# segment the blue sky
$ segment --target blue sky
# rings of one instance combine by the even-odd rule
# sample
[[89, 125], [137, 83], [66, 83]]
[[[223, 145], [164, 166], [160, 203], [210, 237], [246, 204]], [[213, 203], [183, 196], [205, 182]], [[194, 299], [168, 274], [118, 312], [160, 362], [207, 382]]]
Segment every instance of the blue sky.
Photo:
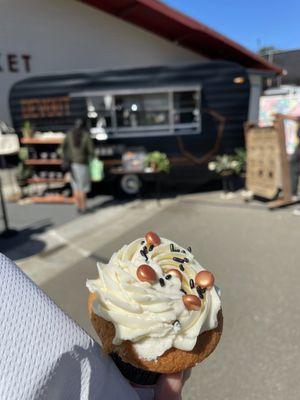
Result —
[[252, 50], [257, 51], [258, 47], [272, 45], [280, 49], [291, 49], [300, 48], [300, 0], [162, 0], [167, 4], [185, 13]]

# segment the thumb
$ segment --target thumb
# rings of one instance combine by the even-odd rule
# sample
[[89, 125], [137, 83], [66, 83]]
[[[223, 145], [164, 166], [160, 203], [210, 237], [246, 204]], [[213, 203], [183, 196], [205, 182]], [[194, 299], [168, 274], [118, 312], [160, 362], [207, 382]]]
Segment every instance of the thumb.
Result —
[[162, 374], [157, 383], [156, 387], [156, 391], [155, 400], [181, 400], [181, 393], [183, 385], [183, 372], [179, 372], [172, 374]]

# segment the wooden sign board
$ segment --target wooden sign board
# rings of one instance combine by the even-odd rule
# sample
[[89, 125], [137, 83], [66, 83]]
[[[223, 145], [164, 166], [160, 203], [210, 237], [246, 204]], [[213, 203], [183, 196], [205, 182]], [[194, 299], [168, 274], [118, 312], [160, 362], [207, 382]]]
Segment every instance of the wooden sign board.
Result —
[[246, 138], [247, 152], [247, 164], [246, 185], [247, 189], [253, 192], [254, 194], [271, 200], [276, 196], [280, 182], [280, 170], [279, 166], [280, 162], [280, 153], [279, 148], [278, 133], [274, 127], [268, 127], [264, 128], [256, 127], [251, 127], [247, 132]]
[[252, 191], [254, 195], [260, 196], [269, 200], [273, 200], [281, 189], [281, 195], [277, 200], [273, 201], [268, 204], [269, 208], [273, 208], [287, 205], [292, 203], [291, 192], [290, 172], [285, 140], [284, 123], [284, 115], [276, 119], [274, 126], [268, 127], [259, 127], [252, 125], [246, 126], [245, 136], [246, 136], [247, 159], [246, 186], [248, 190]]

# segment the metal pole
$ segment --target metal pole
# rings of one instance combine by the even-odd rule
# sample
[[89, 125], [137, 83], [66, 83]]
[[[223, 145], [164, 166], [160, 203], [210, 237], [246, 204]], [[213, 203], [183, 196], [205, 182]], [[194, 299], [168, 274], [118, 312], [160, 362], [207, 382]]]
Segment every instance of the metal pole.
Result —
[[[0, 233], [0, 237], [8, 238], [17, 234], [18, 233], [16, 230], [12, 229], [9, 228], [8, 218], [7, 215], [4, 197], [2, 189], [2, 181], [0, 176], [0, 204], [2, 211], [2, 218], [4, 222], [4, 229], [2, 233]], [[3, 168], [5, 168], [6, 164], [4, 156], [0, 156], [1, 166]]]
[[5, 203], [3, 194], [2, 189], [2, 181], [0, 176], [0, 199], [2, 212], [2, 216], [4, 223], [4, 228], [5, 226], [4, 233], [10, 230], [9, 229], [9, 228], [7, 216]]

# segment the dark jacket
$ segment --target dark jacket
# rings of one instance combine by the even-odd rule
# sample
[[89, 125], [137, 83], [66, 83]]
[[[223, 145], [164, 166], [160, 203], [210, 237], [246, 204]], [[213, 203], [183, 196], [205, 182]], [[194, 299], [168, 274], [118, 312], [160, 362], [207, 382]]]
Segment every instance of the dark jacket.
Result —
[[66, 136], [62, 147], [64, 156], [66, 158], [72, 163], [87, 164], [93, 158], [94, 154], [94, 146], [91, 137], [87, 131], [82, 131], [82, 137], [80, 147], [75, 147], [72, 131], [69, 131]]

